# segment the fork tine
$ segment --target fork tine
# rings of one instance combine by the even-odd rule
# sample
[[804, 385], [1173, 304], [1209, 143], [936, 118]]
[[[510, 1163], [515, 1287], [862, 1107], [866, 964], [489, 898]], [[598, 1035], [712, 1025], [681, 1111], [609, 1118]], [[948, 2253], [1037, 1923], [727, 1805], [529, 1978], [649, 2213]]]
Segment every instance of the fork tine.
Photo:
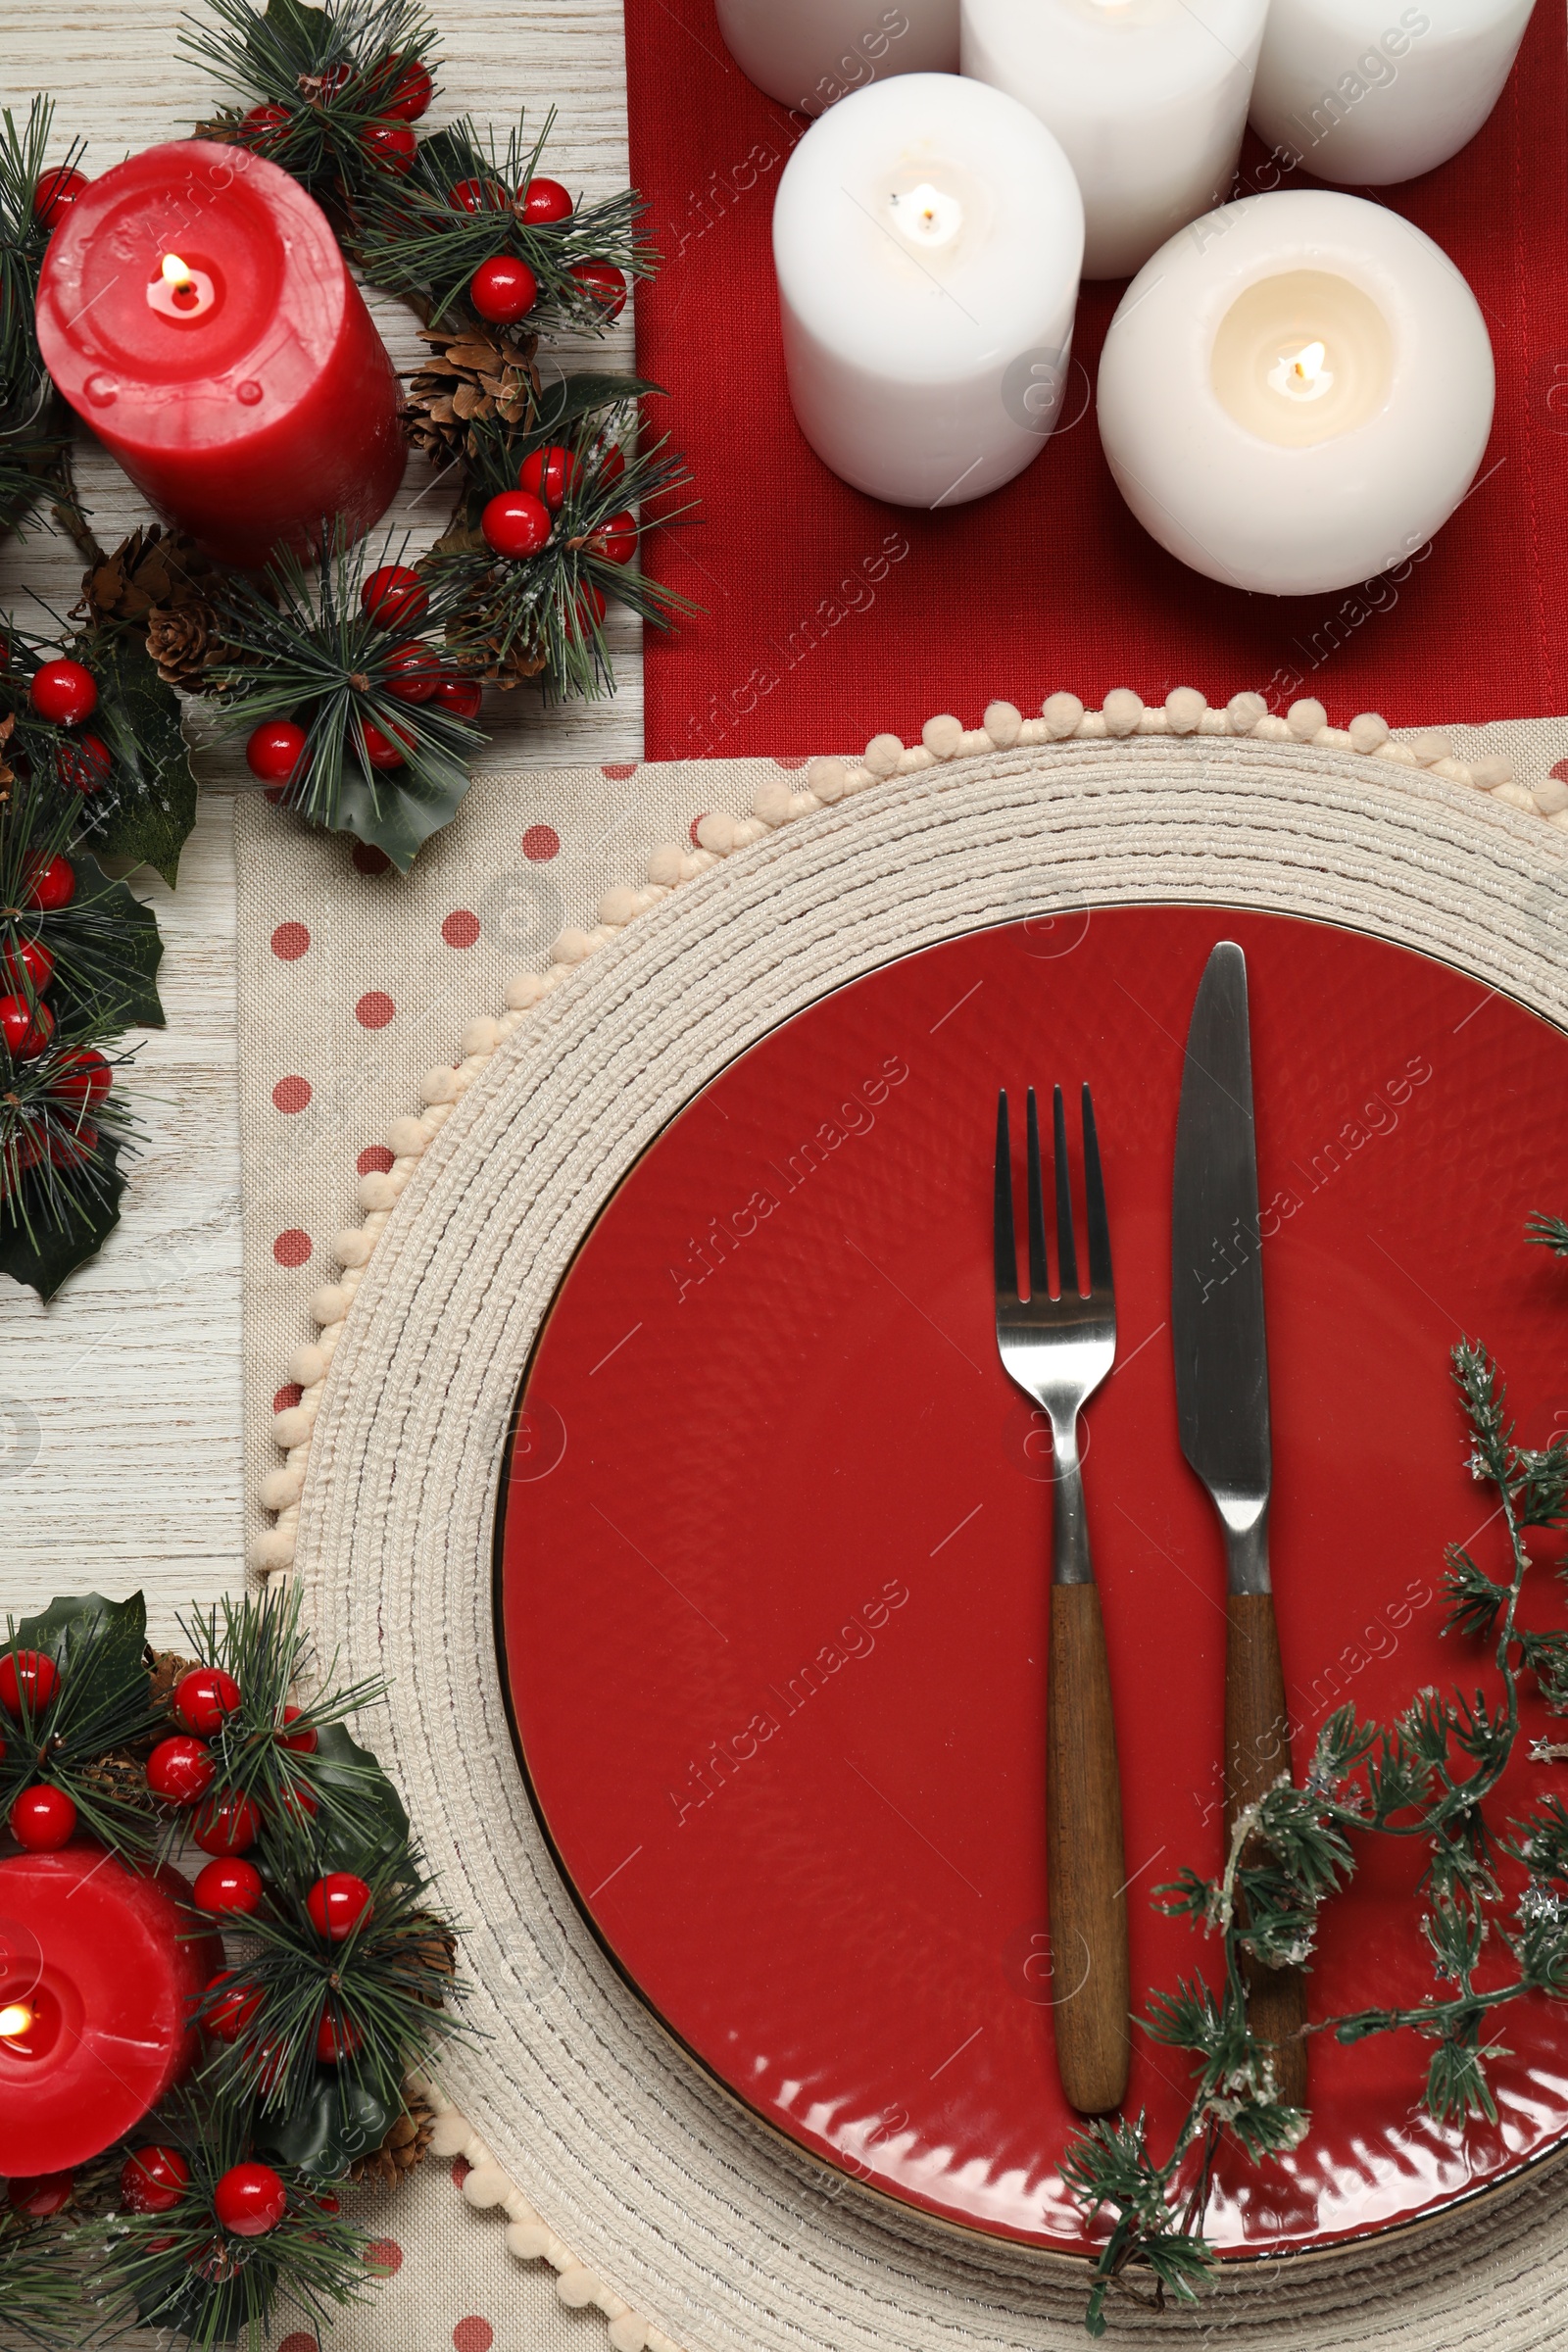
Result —
[[1060, 1297], [1079, 1296], [1069, 1165], [1067, 1153], [1062, 1090], [1058, 1084], [1054, 1089], [1053, 1114], [1058, 1259]]
[[994, 1225], [995, 1285], [998, 1298], [1018, 1299], [1018, 1287], [1011, 1178], [1010, 1148], [1007, 1096], [1004, 1089], [999, 1091], [995, 1169]]
[[1050, 1281], [1044, 1217], [1042, 1172], [1035, 1089], [1027, 1089], [1027, 1124], [1028, 1236], [1031, 1299], [1046, 1300], [1050, 1295]]
[[1091, 1090], [1086, 1082], [1082, 1090], [1082, 1107], [1089, 1259], [1092, 1295], [1113, 1292], [1112, 1266], [1102, 1176]]

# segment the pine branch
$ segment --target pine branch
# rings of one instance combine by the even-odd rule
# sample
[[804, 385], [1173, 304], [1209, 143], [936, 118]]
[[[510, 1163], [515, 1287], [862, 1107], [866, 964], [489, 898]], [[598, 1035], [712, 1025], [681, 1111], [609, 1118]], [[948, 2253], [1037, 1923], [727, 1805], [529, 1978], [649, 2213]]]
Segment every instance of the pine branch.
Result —
[[[10, 109], [0, 112], [0, 531], [22, 528], [39, 502], [70, 477], [61, 470], [70, 433], [39, 352], [34, 321], [38, 276], [51, 230], [34, 206], [53, 123], [53, 101], [38, 96], [20, 128]], [[84, 142], [73, 141], [59, 168], [69, 170], [78, 163]]]
[[1558, 1216], [1536, 1213], [1528, 1219], [1526, 1238], [1531, 1243], [1547, 1248], [1555, 1256], [1568, 1257], [1568, 1221]]
[[[410, 636], [378, 625], [362, 602], [361, 587], [371, 570], [403, 562], [408, 544], [388, 539], [373, 557], [362, 546], [351, 549], [323, 522], [329, 553], [314, 576], [285, 549], [259, 582], [236, 573], [214, 592], [223, 625], [226, 657], [210, 672], [220, 713], [229, 730], [250, 730], [266, 719], [288, 718], [303, 728], [306, 740], [282, 802], [315, 827], [348, 831], [383, 850], [405, 872], [428, 835], [450, 821], [469, 785], [468, 760], [485, 739], [478, 730], [435, 703], [407, 701], [392, 692]], [[461, 591], [432, 575], [418, 628], [437, 632], [457, 619]], [[401, 765], [379, 768], [368, 754], [378, 737], [403, 750]]]
[[157, 1725], [159, 1716], [151, 1701], [145, 1655], [145, 1613], [140, 1593], [119, 1604], [92, 1593], [83, 1600], [57, 1600], [38, 1617], [8, 1621], [5, 1650], [33, 1650], [53, 1660], [59, 1684], [42, 1706], [35, 1703], [26, 1678], [19, 1678], [17, 1728], [9, 1731], [0, 1760], [0, 1818], [24, 1788], [40, 1784], [63, 1788], [74, 1801], [82, 1829], [119, 1853], [137, 1860], [151, 1856], [157, 1840], [157, 1823], [143, 1792], [103, 1768], [103, 1759], [126, 1748]]
[[[561, 221], [542, 223], [525, 220], [521, 198], [538, 172], [554, 120], [553, 110], [536, 135], [529, 135], [521, 116], [499, 152], [493, 129], [482, 134], [467, 117], [424, 139], [407, 176], [369, 178], [360, 191], [353, 237], [355, 255], [372, 285], [416, 301], [432, 325], [479, 320], [467, 292], [479, 265], [501, 254], [525, 262], [538, 283], [537, 301], [524, 317], [528, 331], [604, 332], [610, 322], [605, 307], [571, 271], [585, 262], [609, 263], [628, 277], [653, 275], [658, 258], [637, 232], [643, 208], [632, 190], [576, 210]], [[478, 210], [454, 200], [454, 190], [466, 185], [474, 191]]]

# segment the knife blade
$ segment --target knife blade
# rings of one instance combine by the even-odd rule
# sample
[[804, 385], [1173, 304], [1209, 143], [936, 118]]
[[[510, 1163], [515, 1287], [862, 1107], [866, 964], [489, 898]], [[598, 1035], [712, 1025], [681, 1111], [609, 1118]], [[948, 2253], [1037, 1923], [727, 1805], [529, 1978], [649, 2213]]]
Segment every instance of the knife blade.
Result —
[[[1272, 1479], [1269, 1394], [1246, 957], [1238, 944], [1223, 940], [1212, 950], [1197, 994], [1187, 1041], [1177, 1130], [1173, 1199], [1171, 1313], [1180, 1438], [1185, 1456], [1209, 1493], [1220, 1519], [1228, 1554], [1225, 1773], [1227, 1837], [1241, 1813], [1292, 1769], [1289, 1716], [1275, 1624], [1267, 1538]], [[1305, 2104], [1304, 1982], [1299, 1970], [1248, 1969], [1250, 2017], [1255, 2034], [1275, 2046], [1280, 2094], [1290, 2105]]]

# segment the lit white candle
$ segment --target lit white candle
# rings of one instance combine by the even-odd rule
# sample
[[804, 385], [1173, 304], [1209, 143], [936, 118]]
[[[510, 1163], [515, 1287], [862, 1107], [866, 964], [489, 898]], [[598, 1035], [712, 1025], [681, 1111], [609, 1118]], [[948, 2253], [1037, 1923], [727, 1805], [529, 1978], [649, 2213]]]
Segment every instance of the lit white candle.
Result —
[[1097, 278], [1130, 275], [1178, 228], [1222, 202], [1233, 183], [1268, 0], [962, 0], [960, 71], [1011, 93], [1039, 116], [1062, 145], [1080, 181], [1086, 216], [1085, 275]]
[[925, 74], [879, 82], [845, 99], [811, 126], [795, 148], [779, 185], [772, 226], [789, 389], [801, 429], [826, 465], [852, 486], [892, 503], [928, 508], [971, 501], [1012, 477], [1036, 456], [1055, 420], [1065, 381], [1083, 245], [1083, 206], [1062, 149], [1030, 112], [999, 91], [956, 76]]
[[1397, 216], [1368, 201], [1326, 191], [1292, 191], [1242, 200], [1180, 231], [1131, 283], [1107, 333], [1099, 377], [1099, 420], [1104, 451], [1124, 499], [1151, 535], [1194, 569], [1246, 590], [1285, 595], [1340, 589], [1371, 578], [1420, 549], [1466, 495], [1486, 448], [1494, 406], [1494, 362], [1483, 316], [1465, 280], [1438, 245]]
[[874, 79], [912, 73], [956, 71], [958, 47], [958, 0], [900, 0], [897, 6], [882, 6], [882, 0], [717, 0], [717, 21], [727, 48], [745, 74], [774, 100], [814, 118], [851, 91]]
[[1427, 0], [1410, 7], [1394, 0], [1272, 0], [1253, 91], [1251, 120], [1258, 135], [1276, 151], [1301, 159], [1315, 177], [1349, 186], [1398, 183], [1435, 168], [1467, 144], [1491, 114], [1507, 77], [1531, 13], [1533, 0]]

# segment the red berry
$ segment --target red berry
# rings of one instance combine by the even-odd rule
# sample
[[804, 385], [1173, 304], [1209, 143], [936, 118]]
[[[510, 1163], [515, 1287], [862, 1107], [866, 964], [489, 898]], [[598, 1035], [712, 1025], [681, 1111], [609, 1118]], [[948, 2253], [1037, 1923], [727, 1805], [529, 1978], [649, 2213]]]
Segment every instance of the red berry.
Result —
[[67, 1791], [51, 1786], [37, 1785], [24, 1789], [13, 1800], [8, 1817], [11, 1831], [18, 1843], [32, 1852], [54, 1851], [66, 1844], [75, 1830], [77, 1817], [76, 1806]]
[[558, 510], [574, 487], [579, 471], [578, 461], [571, 451], [561, 445], [548, 445], [532, 452], [521, 463], [518, 475], [519, 487], [540, 499], [553, 511]]
[[26, 887], [25, 906], [30, 909], [49, 912], [60, 911], [74, 899], [76, 884], [74, 868], [63, 853], [30, 867], [25, 876]]
[[68, 2171], [41, 2176], [13, 2178], [9, 2182], [8, 2201], [13, 2210], [28, 2219], [39, 2220], [49, 2218], [62, 2210], [70, 2199], [74, 2184], [74, 2175]]
[[623, 565], [631, 561], [637, 549], [638, 528], [635, 516], [627, 510], [613, 515], [590, 533], [587, 543], [589, 552], [609, 562]]
[[360, 720], [360, 736], [366, 758], [372, 766], [379, 769], [390, 769], [404, 764], [409, 751], [413, 748], [412, 737], [400, 728], [394, 728], [390, 735], [369, 720]]
[[[295, 1752], [315, 1753], [318, 1745], [318, 1734], [315, 1727], [308, 1726], [304, 1730], [294, 1733], [280, 1727], [275, 1736], [278, 1745]], [[287, 1727], [299, 1722], [304, 1711], [296, 1704], [286, 1703], [282, 1711], [282, 1725]]]
[[537, 553], [548, 541], [552, 527], [550, 514], [541, 500], [525, 490], [498, 494], [487, 503], [480, 517], [482, 536], [499, 555], [519, 560]]
[[565, 187], [554, 178], [536, 177], [526, 182], [519, 194], [521, 217], [528, 224], [543, 224], [563, 221], [571, 216], [572, 201]]
[[512, 324], [524, 318], [534, 307], [539, 293], [536, 275], [523, 260], [510, 255], [498, 255], [482, 263], [474, 272], [468, 287], [469, 300], [480, 317], [493, 323]]
[[601, 484], [606, 485], [619, 478], [625, 471], [625, 461], [623, 453], [618, 445], [612, 445], [607, 448], [602, 445], [597, 465], [597, 478]]
[[464, 676], [442, 676], [435, 684], [432, 700], [459, 719], [471, 721], [478, 715], [482, 703], [482, 689], [478, 680]]
[[0, 971], [11, 981], [17, 993], [25, 995], [29, 987], [35, 995], [41, 995], [49, 986], [54, 966], [54, 957], [38, 939], [26, 938], [6, 946], [0, 953]]
[[613, 320], [624, 307], [627, 295], [627, 282], [622, 270], [608, 262], [592, 260], [572, 266], [569, 273], [597, 305], [602, 306], [607, 322]]
[[263, 1882], [256, 1867], [241, 1857], [216, 1859], [203, 1866], [194, 1883], [193, 1899], [197, 1908], [216, 1916], [252, 1914], [258, 1909], [263, 1891]]
[[591, 583], [582, 583], [576, 591], [571, 610], [571, 617], [575, 635], [580, 639], [586, 639], [605, 619], [607, 608], [606, 597]]
[[69, 1131], [53, 1129], [48, 1134], [46, 1148], [50, 1162], [57, 1167], [79, 1171], [86, 1167], [96, 1152], [98, 1144], [98, 1131], [90, 1125], [82, 1125]]
[[195, 1818], [192, 1835], [197, 1845], [210, 1854], [223, 1856], [241, 1853], [253, 1843], [260, 1826], [260, 1815], [253, 1801], [241, 1795], [231, 1794], [206, 1800]]
[[80, 1050], [63, 1055], [59, 1065], [60, 1075], [52, 1082], [51, 1093], [55, 1099], [90, 1104], [100, 1102], [110, 1093], [113, 1082], [113, 1070], [103, 1054], [93, 1050]]
[[448, 192], [451, 208], [474, 214], [485, 211], [511, 209], [506, 191], [497, 181], [469, 178], [459, 183]]
[[354, 2055], [362, 2045], [363, 2035], [348, 2018], [335, 2019], [329, 2014], [323, 2014], [317, 2031], [315, 2045], [317, 2058], [323, 2063], [336, 2064], [343, 2058]]
[[22, 997], [9, 995], [0, 998], [0, 1036], [13, 1060], [32, 1058], [44, 1051], [54, 1030], [55, 1018], [49, 1006], [41, 1002], [28, 1003]]
[[201, 1666], [189, 1670], [173, 1688], [172, 1708], [190, 1731], [205, 1737], [217, 1732], [226, 1718], [241, 1706], [242, 1696], [238, 1684], [225, 1672], [214, 1666]]
[[440, 673], [439, 658], [431, 647], [417, 640], [410, 640], [394, 648], [389, 658], [390, 674], [385, 678], [385, 690], [398, 699], [411, 703], [420, 703], [430, 699]]
[[370, 1887], [362, 1878], [347, 1872], [334, 1872], [323, 1877], [311, 1887], [307, 1895], [307, 1911], [317, 1931], [329, 1941], [344, 1941], [373, 1908]]
[[15, 1648], [0, 1656], [0, 1704], [12, 1717], [21, 1718], [24, 1701], [34, 1718], [47, 1708], [59, 1688], [60, 1676], [54, 1659], [48, 1653], [26, 1648]]
[[281, 134], [289, 125], [291, 118], [288, 110], [278, 105], [261, 104], [248, 110], [243, 119], [244, 126], [251, 132], [251, 145], [264, 152], [277, 145]]
[[190, 2180], [189, 2164], [179, 2150], [171, 2145], [155, 2143], [132, 2150], [122, 2166], [120, 2179], [121, 2208], [131, 2213], [160, 2213], [170, 2211], [181, 2201]]
[[381, 101], [383, 114], [412, 122], [422, 117], [432, 101], [434, 90], [432, 76], [418, 59], [394, 59], [388, 62], [400, 68], [392, 86], [390, 95]]
[[207, 2031], [225, 2043], [233, 2043], [246, 2029], [262, 2007], [262, 1994], [257, 1990], [244, 1991], [234, 1985], [233, 1972], [225, 1971], [213, 1976], [204, 1990], [209, 1996], [222, 1986], [230, 1986], [203, 2016], [202, 2023]]
[[347, 86], [352, 76], [352, 67], [345, 61], [340, 60], [324, 70], [319, 77], [319, 95], [323, 101], [329, 101], [339, 95]]
[[268, 2233], [283, 2220], [287, 2210], [287, 2194], [281, 2179], [271, 2168], [254, 2161], [234, 2166], [218, 2180], [213, 2193], [214, 2208], [220, 2226], [232, 2235], [255, 2237]]
[[416, 135], [407, 122], [389, 120], [373, 122], [361, 134], [361, 146], [384, 167], [400, 176], [406, 174], [412, 167], [418, 147]]
[[217, 1765], [206, 1743], [190, 1735], [175, 1735], [159, 1741], [148, 1757], [146, 1767], [147, 1786], [154, 1796], [180, 1805], [194, 1804], [211, 1787]]
[[286, 1784], [279, 1793], [278, 1808], [284, 1814], [297, 1818], [302, 1815], [314, 1818], [318, 1810], [318, 1799], [315, 1790], [306, 1782], [297, 1780]]
[[56, 771], [62, 783], [84, 795], [96, 792], [109, 779], [113, 764], [112, 756], [106, 744], [95, 734], [87, 732], [78, 739], [69, 739], [57, 747], [55, 758]]
[[416, 627], [425, 614], [429, 601], [427, 588], [417, 573], [408, 565], [384, 565], [368, 576], [361, 588], [362, 607], [377, 625], [387, 629]]
[[290, 719], [265, 721], [253, 730], [246, 744], [247, 764], [258, 779], [268, 783], [287, 783], [292, 781], [307, 741], [306, 731]]
[[33, 200], [33, 213], [42, 224], [52, 228], [90, 183], [88, 176], [70, 167], [60, 166], [40, 175]]
[[86, 719], [97, 706], [98, 690], [91, 674], [80, 662], [60, 658], [42, 664], [34, 674], [29, 686], [29, 699], [40, 716], [55, 723], [73, 725]]

